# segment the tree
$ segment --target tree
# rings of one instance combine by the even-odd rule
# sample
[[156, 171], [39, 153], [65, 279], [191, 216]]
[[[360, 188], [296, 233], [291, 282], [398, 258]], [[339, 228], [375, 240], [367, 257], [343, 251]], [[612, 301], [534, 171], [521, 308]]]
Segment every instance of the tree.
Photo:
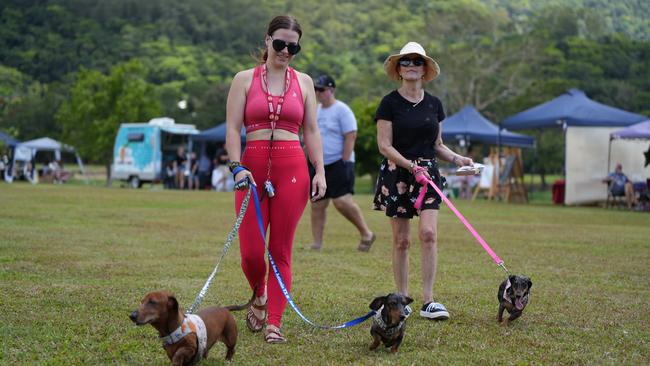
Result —
[[146, 82], [146, 71], [140, 62], [135, 59], [126, 63], [119, 64], [112, 68], [109, 75], [104, 75], [97, 71], [82, 69], [78, 74], [69, 99], [64, 103], [56, 114], [56, 118], [63, 128], [63, 140], [74, 145], [80, 154], [89, 161], [106, 165], [108, 179], [107, 184], [111, 183], [110, 172], [110, 166], [114, 141], [120, 123], [127, 122], [146, 121], [159, 115], [161, 108], [153, 85]]

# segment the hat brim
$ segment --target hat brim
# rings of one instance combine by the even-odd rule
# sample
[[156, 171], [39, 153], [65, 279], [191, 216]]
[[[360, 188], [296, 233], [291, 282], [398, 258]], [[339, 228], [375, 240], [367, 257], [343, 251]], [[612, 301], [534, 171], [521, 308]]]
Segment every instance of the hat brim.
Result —
[[421, 57], [426, 61], [425, 73], [423, 81], [428, 82], [436, 78], [440, 73], [440, 68], [436, 61], [431, 58], [431, 57], [423, 55], [419, 53], [407, 53], [403, 54], [396, 54], [388, 56], [384, 63], [384, 69], [387, 74], [391, 80], [399, 81], [400, 77], [397, 68], [397, 63], [399, 60], [401, 58], [408, 55], [416, 55]]

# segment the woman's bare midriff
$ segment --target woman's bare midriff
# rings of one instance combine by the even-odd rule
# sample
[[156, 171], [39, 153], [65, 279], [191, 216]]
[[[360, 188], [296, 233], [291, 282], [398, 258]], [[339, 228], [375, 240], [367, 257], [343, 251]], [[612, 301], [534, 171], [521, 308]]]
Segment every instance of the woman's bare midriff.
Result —
[[[275, 129], [273, 133], [273, 139], [277, 141], [296, 141], [300, 139], [298, 135], [288, 131], [279, 129]], [[247, 133], [246, 138], [247, 141], [265, 140], [269, 140], [271, 135], [272, 131], [271, 129], [262, 129]]]

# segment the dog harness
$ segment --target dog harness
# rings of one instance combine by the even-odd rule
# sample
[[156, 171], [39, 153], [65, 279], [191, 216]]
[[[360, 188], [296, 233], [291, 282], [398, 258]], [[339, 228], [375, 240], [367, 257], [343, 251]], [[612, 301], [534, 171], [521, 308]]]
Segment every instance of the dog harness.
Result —
[[521, 298], [521, 302], [516, 303], [518, 304], [513, 304], [511, 300], [507, 295], [507, 293], [508, 289], [512, 286], [510, 280], [508, 279], [505, 286], [503, 294], [503, 299], [509, 303], [514, 305], [518, 310], [522, 310], [527, 304], [529, 298], [529, 294], [528, 292]]
[[387, 323], [383, 319], [381, 315], [383, 309], [383, 305], [377, 311], [373, 319], [373, 325], [383, 330], [387, 337], [391, 337], [398, 332], [402, 325], [404, 324], [405, 320], [401, 320], [396, 326], [389, 327]]
[[199, 316], [194, 314], [186, 314], [182, 323], [178, 328], [168, 335], [164, 337], [161, 337], [164, 347], [172, 345], [178, 342], [188, 335], [193, 333], [196, 334], [198, 341], [198, 349], [191, 365], [196, 365], [204, 356], [207, 345], [207, 333], [205, 324]]

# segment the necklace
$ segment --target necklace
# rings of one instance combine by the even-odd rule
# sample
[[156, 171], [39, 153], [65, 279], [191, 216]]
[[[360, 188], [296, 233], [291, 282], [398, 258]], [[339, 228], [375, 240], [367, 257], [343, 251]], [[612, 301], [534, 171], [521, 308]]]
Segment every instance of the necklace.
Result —
[[404, 99], [410, 103], [411, 103], [413, 108], [415, 107], [423, 101], [425, 94], [424, 89], [423, 91], [422, 89], [421, 94], [417, 102], [414, 103], [410, 101], [410, 100], [406, 98], [405, 94], [401, 93], [400, 93]]
[[421, 95], [419, 99], [415, 104], [414, 102], [413, 107], [415, 107], [420, 103], [423, 101], [424, 97], [425, 93], [424, 95], [424, 91], [423, 89]]
[[270, 92], [268, 83], [267, 74], [267, 68], [266, 63], [262, 71], [262, 76], [263, 88], [266, 94], [269, 110], [269, 118], [272, 127], [272, 131], [274, 130], [276, 122], [278, 121], [282, 108], [282, 106], [286, 92], [289, 88], [290, 80], [290, 75], [287, 69], [285, 72], [285, 84], [282, 92], [278, 99], [278, 101], [275, 110], [273, 107], [273, 97]]

